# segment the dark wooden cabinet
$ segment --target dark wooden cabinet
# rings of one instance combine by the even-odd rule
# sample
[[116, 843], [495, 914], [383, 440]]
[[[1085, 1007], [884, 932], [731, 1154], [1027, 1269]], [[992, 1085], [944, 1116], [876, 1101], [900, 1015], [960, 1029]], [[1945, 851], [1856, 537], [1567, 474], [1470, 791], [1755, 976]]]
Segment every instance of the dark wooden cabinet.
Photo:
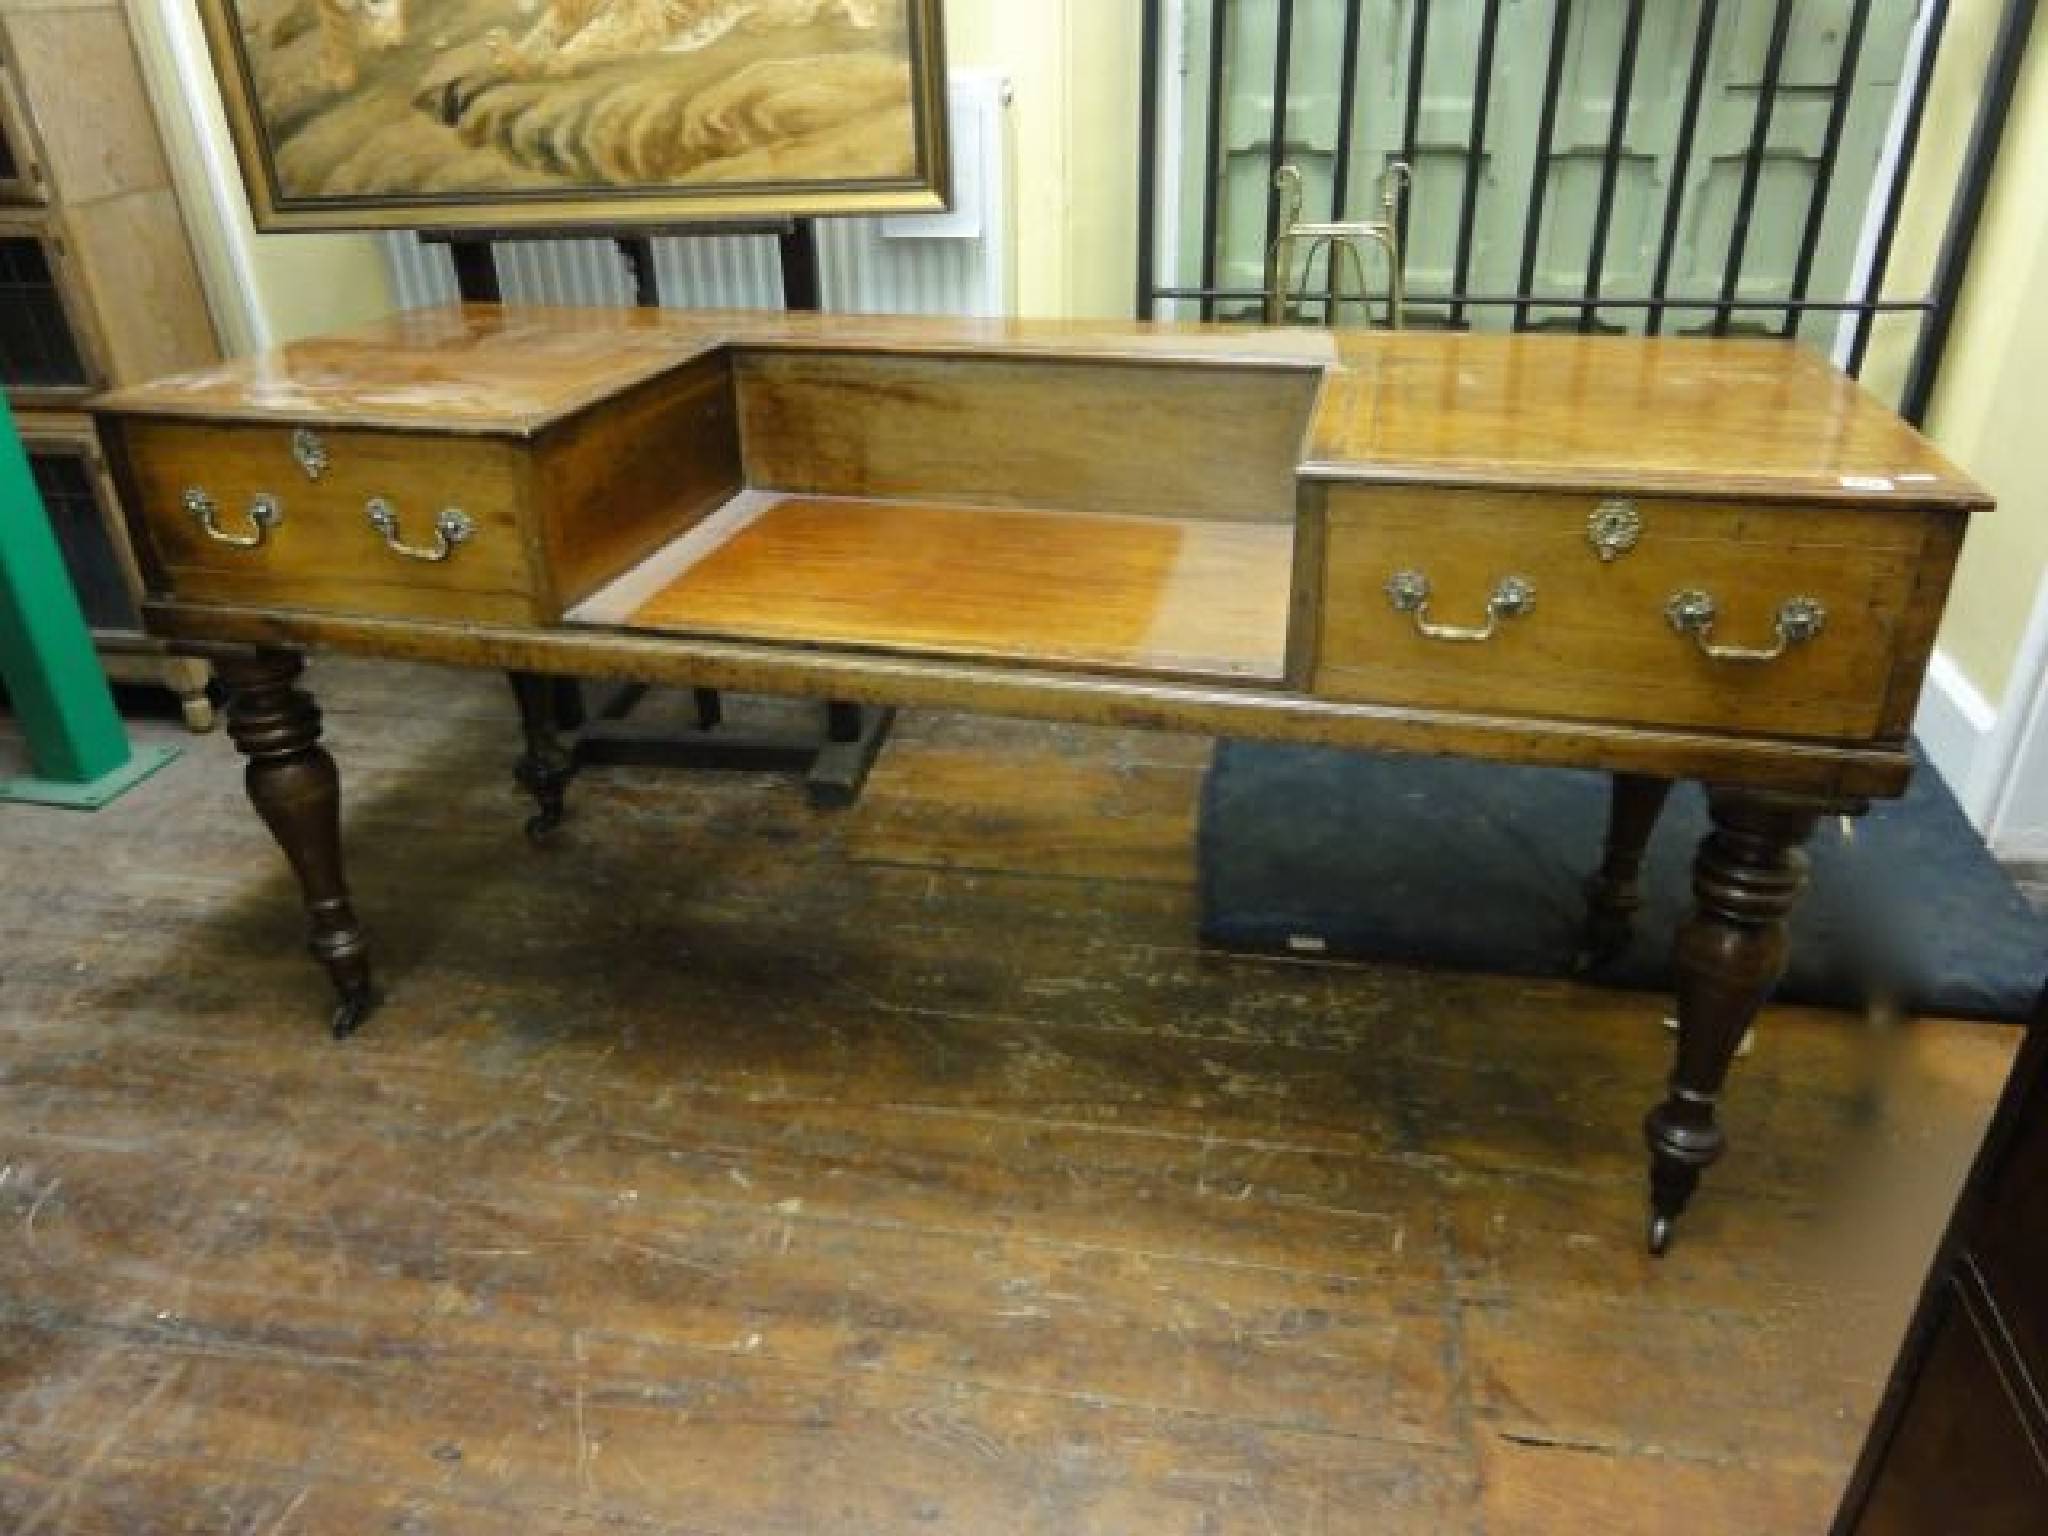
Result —
[[2000, 1108], [1964, 1192], [1835, 1528], [1836, 1536], [2037, 1536], [2048, 1529], [2048, 993], [2044, 995]]

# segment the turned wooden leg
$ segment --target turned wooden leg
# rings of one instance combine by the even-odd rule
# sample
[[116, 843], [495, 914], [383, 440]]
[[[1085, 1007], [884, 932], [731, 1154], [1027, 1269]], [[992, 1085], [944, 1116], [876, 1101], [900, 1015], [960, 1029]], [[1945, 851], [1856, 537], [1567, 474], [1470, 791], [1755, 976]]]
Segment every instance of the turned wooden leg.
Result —
[[1603, 865], [1586, 883], [1587, 908], [1574, 970], [1581, 973], [1598, 969], [1622, 955], [1632, 941], [1635, 915], [1641, 906], [1639, 879], [1645, 852], [1672, 789], [1672, 781], [1651, 775], [1613, 774]]
[[1676, 1221], [1698, 1186], [1702, 1174], [1725, 1150], [1725, 1135], [1715, 1120], [1716, 1102], [1739, 1044], [1783, 971], [1787, 955], [1786, 921], [1806, 880], [1803, 845], [1825, 805], [1809, 799], [1740, 791], [1710, 790], [1712, 826], [1697, 855], [1694, 871], [1695, 910], [1677, 937], [1675, 959], [1679, 1032], [1676, 1063], [1667, 1098], [1651, 1111], [1644, 1126], [1652, 1158], [1651, 1252], [1661, 1254], [1669, 1247]]
[[298, 880], [309, 921], [309, 947], [328, 972], [340, 1000], [331, 1022], [337, 1039], [355, 1032], [374, 1003], [367, 946], [346, 889], [340, 843], [338, 772], [331, 756], [319, 745], [321, 715], [311, 696], [294, 685], [305, 664], [296, 651], [265, 651], [220, 662], [218, 670], [229, 691], [227, 732], [245, 758], [248, 795], [287, 857]]
[[560, 825], [564, 817], [566, 792], [575, 774], [574, 756], [559, 740], [561, 690], [556, 679], [537, 673], [514, 672], [507, 675], [519, 707], [526, 746], [514, 769], [516, 783], [535, 799], [538, 809], [524, 827], [529, 838], [539, 842]]

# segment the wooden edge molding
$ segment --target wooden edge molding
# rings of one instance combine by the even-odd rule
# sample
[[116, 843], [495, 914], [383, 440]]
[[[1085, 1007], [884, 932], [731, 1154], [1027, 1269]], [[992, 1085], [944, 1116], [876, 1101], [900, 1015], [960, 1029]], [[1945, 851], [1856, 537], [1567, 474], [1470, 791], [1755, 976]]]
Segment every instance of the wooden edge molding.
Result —
[[277, 614], [227, 607], [152, 601], [143, 608], [150, 631], [194, 652], [218, 654], [221, 649], [333, 647], [382, 657], [573, 676], [629, 678], [647, 682], [1193, 733], [1629, 772], [1827, 796], [1889, 798], [1902, 793], [1914, 768], [1904, 742], [1852, 745], [1341, 703], [1287, 690], [1111, 678], [1008, 666], [601, 631], [576, 632], [313, 614]]

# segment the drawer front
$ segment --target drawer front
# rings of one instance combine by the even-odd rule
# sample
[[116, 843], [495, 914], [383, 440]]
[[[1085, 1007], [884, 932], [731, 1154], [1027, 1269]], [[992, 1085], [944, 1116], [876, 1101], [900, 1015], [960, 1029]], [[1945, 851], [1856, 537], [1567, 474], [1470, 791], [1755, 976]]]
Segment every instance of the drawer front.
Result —
[[[1879, 735], [1930, 520], [1921, 513], [1413, 488], [1330, 488], [1313, 691], [1343, 701], [1853, 740]], [[1596, 543], [1595, 517], [1605, 508], [1621, 512], [1603, 525], [1609, 548]], [[1682, 593], [1692, 629], [1675, 627], [1670, 609]]]
[[126, 455], [156, 552], [174, 594], [182, 599], [386, 615], [515, 622], [538, 615], [523, 510], [523, 451], [508, 442], [371, 431], [319, 431], [309, 442], [283, 426], [224, 426], [136, 421], [125, 427]]

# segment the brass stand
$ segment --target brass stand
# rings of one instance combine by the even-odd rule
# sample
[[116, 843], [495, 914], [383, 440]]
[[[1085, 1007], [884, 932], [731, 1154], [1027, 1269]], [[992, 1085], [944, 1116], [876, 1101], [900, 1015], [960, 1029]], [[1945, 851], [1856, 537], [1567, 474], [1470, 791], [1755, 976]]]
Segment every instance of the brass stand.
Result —
[[[1339, 323], [1341, 305], [1348, 301], [1366, 306], [1369, 321], [1372, 300], [1367, 257], [1370, 248], [1382, 253], [1387, 269], [1386, 300], [1387, 329], [1403, 329], [1405, 322], [1405, 294], [1399, 226], [1400, 202], [1413, 176], [1406, 162], [1390, 163], [1381, 180], [1381, 219], [1370, 221], [1338, 222], [1306, 222], [1301, 219], [1302, 178], [1297, 166], [1282, 166], [1274, 179], [1281, 196], [1280, 232], [1269, 251], [1266, 272], [1266, 322], [1275, 326], [1293, 323], [1293, 310], [1315, 298], [1308, 285], [1319, 254], [1325, 259], [1324, 324], [1333, 328]], [[1347, 266], [1356, 282], [1352, 293], [1344, 292], [1344, 277]]]

